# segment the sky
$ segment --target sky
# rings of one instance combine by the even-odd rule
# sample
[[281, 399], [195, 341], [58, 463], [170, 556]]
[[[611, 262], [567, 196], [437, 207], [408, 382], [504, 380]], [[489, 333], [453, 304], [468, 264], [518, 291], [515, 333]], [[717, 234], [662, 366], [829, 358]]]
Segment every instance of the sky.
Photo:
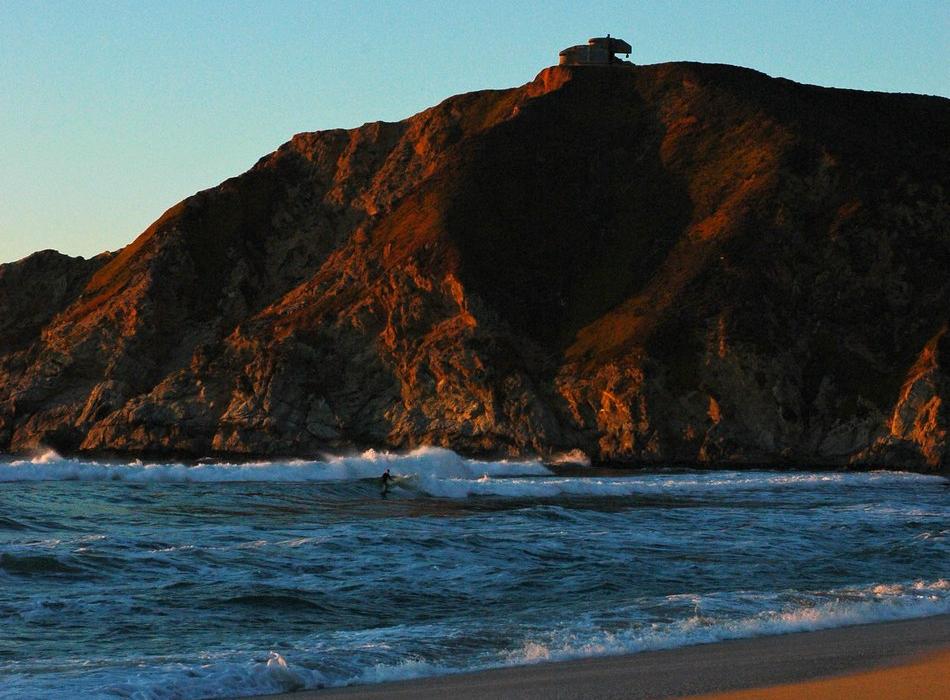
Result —
[[368, 121], [402, 119], [459, 92], [522, 85], [557, 60], [558, 50], [610, 32], [633, 45], [632, 62], [643, 64], [687, 60], [740, 65], [801, 82], [856, 89], [950, 95], [950, 0], [760, 1], [493, 2], [488, 0], [391, 2], [293, 2], [286, 0], [95, 1], [0, 0], [0, 262], [12, 261], [47, 247], [86, 257], [125, 246], [172, 204], [241, 172], [298, 132], [357, 126]]

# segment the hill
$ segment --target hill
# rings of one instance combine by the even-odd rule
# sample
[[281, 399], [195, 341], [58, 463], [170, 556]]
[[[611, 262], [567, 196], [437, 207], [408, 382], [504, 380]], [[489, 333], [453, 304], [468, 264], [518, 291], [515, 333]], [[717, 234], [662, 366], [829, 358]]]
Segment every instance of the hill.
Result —
[[171, 208], [125, 249], [84, 261], [46, 251], [0, 268], [0, 450], [25, 452], [44, 444], [68, 453], [301, 455], [353, 447], [447, 446], [466, 454], [550, 454], [579, 448], [598, 461], [630, 463], [844, 465], [944, 470], [948, 463], [950, 320], [950, 101], [942, 98], [818, 88], [724, 65], [673, 63], [649, 66], [552, 67], [521, 88], [459, 95], [400, 123], [370, 123], [356, 129], [299, 134], [246, 172]]

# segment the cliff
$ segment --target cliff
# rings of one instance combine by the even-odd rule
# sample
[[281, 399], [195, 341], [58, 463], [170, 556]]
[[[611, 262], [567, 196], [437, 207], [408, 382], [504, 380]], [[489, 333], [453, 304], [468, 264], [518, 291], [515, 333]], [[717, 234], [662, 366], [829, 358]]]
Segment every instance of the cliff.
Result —
[[175, 205], [124, 250], [85, 261], [46, 251], [0, 268], [0, 450], [27, 451], [44, 444], [68, 452], [298, 455], [351, 447], [441, 445], [466, 453], [522, 454], [581, 449], [597, 460], [613, 462], [891, 466], [924, 470], [946, 469], [950, 349], [950, 101], [942, 98], [817, 88], [723, 65], [678, 63], [638, 67], [554, 67], [521, 88], [459, 95], [404, 121], [298, 135], [242, 175]]

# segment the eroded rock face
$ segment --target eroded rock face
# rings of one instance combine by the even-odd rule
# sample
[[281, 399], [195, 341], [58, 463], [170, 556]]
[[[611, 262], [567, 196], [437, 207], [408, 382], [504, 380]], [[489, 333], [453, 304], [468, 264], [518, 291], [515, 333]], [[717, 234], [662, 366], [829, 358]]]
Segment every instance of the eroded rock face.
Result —
[[467, 453], [520, 455], [581, 449], [597, 460], [629, 463], [882, 465], [938, 471], [947, 467], [947, 328], [950, 303], [950, 109], [947, 99], [812, 88], [725, 65], [668, 64], [642, 67], [556, 67], [521, 88], [460, 95], [403, 122], [299, 135], [242, 175], [175, 205], [127, 248], [86, 262], [47, 251], [0, 269], [0, 450], [24, 451], [45, 444], [62, 450], [123, 453], [302, 455], [342, 448], [442, 445]]
[[876, 457], [888, 465], [911, 464], [923, 469], [936, 468], [947, 463], [947, 434], [950, 427], [950, 376], [947, 371], [950, 360], [950, 338], [945, 325], [926, 345], [915, 363], [908, 373], [886, 428], [886, 435], [878, 438], [869, 451], [872, 458]]

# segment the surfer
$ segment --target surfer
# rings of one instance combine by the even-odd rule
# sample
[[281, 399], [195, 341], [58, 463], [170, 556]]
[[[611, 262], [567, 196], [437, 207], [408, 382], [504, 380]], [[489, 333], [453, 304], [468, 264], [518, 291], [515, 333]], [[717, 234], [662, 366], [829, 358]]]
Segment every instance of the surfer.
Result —
[[390, 469], [388, 467], [381, 477], [381, 492], [384, 497], [388, 493], [389, 487], [392, 481], [392, 477], [390, 473]]

